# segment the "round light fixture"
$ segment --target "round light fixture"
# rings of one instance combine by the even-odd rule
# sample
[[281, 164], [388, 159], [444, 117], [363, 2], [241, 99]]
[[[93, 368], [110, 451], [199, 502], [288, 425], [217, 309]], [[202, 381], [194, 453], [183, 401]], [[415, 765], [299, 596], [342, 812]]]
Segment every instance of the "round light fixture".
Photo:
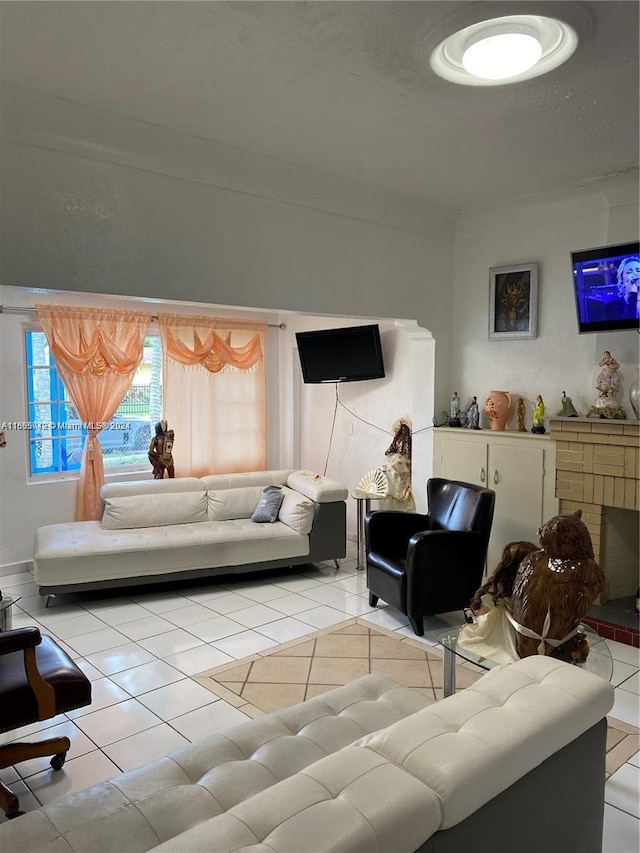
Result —
[[522, 74], [535, 65], [542, 57], [542, 45], [535, 36], [535, 32], [529, 28], [501, 25], [482, 31], [468, 41], [462, 57], [462, 64], [465, 70], [476, 77], [492, 80], [502, 80]]
[[479, 22], [455, 33], [440, 43], [431, 55], [431, 66], [438, 75], [453, 82], [465, 85], [490, 86], [518, 82], [547, 73], [567, 60], [575, 51], [578, 41], [575, 31], [567, 24], [558, 20], [539, 16], [525, 15], [515, 15]]

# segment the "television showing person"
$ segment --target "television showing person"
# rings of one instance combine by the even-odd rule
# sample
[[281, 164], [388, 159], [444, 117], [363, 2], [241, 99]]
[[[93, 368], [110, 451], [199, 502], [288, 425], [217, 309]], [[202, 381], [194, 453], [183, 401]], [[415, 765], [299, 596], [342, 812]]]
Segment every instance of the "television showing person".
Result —
[[617, 278], [618, 294], [620, 298], [624, 303], [624, 307], [622, 316], [634, 318], [638, 316], [638, 288], [640, 281], [640, 256], [629, 256], [621, 261], [617, 271]]

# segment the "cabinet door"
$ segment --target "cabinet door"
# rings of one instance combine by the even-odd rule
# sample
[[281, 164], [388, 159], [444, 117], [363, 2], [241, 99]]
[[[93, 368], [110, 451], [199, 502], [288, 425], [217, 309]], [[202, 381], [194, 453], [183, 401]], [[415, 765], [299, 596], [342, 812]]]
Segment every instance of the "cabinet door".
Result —
[[503, 547], [510, 541], [525, 540], [538, 543], [537, 531], [543, 522], [543, 497], [544, 451], [540, 448], [504, 445], [494, 443], [489, 446], [489, 477], [487, 485], [496, 492], [496, 503], [487, 563], [488, 571], [492, 572], [499, 561]]
[[482, 442], [459, 440], [447, 437], [442, 439], [441, 446], [441, 457], [438, 476], [486, 486], [488, 473], [487, 456], [487, 444]]

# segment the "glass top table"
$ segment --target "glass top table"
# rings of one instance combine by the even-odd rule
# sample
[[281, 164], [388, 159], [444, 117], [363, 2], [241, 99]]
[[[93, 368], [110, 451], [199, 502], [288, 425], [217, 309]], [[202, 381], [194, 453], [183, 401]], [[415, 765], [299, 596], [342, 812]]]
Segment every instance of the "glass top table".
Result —
[[[443, 671], [443, 678], [444, 698], [455, 693], [456, 685], [456, 658], [469, 662], [485, 670], [498, 666], [497, 662], [481, 656], [458, 645], [458, 640], [460, 633], [466, 626], [453, 627], [439, 634], [436, 638], [437, 642], [444, 648]], [[606, 641], [586, 625], [580, 625], [578, 631], [585, 636], [589, 644], [589, 653], [585, 663], [574, 665], [598, 675], [610, 682], [613, 672], [613, 659]]]

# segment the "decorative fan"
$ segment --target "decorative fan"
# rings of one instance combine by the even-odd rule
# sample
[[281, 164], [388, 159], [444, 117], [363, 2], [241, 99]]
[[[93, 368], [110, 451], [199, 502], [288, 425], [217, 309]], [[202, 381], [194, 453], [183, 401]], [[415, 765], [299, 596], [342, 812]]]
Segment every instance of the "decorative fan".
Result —
[[389, 486], [387, 476], [380, 468], [376, 468], [364, 475], [355, 488], [359, 491], [380, 497], [387, 497]]

